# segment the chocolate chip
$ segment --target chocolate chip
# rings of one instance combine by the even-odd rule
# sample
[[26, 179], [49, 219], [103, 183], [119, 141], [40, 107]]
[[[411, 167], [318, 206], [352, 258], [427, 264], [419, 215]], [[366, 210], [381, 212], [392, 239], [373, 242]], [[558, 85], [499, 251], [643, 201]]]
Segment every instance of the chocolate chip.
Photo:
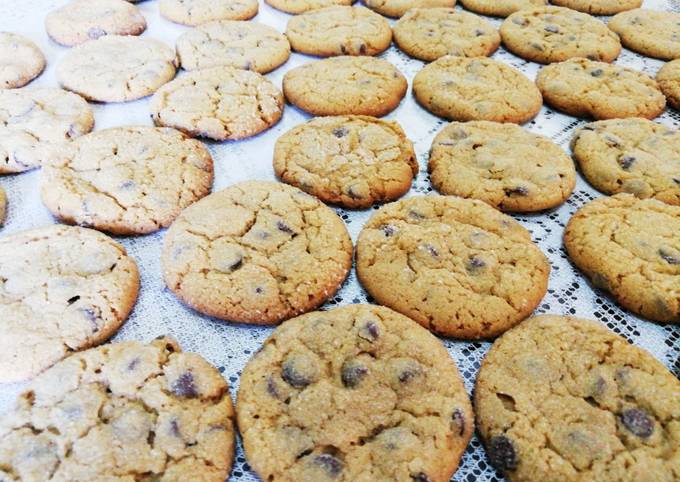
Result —
[[478, 37], [484, 35], [485, 32], [479, 29], [476, 29], [474, 33], [476, 37]]
[[630, 168], [636, 160], [637, 159], [633, 156], [624, 154], [624, 155], [619, 156], [618, 160], [617, 160], [622, 169], [627, 170], [631, 169]]
[[91, 322], [93, 332], [96, 333], [99, 331], [99, 326], [97, 322], [98, 321], [98, 317], [94, 310], [90, 308], [82, 308], [79, 310], [87, 320]]
[[430, 482], [430, 478], [423, 472], [419, 472], [415, 474], [411, 474], [411, 479], [415, 482]]
[[439, 258], [439, 254], [435, 247], [429, 244], [427, 244], [422, 246], [428, 253], [431, 257], [435, 258]]
[[324, 470], [329, 476], [333, 478], [338, 477], [341, 473], [343, 469], [343, 463], [337, 458], [329, 454], [321, 454], [314, 457], [313, 462]]
[[139, 357], [136, 357], [128, 363], [127, 367], [126, 367], [128, 371], [131, 371], [135, 370], [138, 365], [139, 365], [140, 359]]
[[680, 178], [672, 178], [673, 182], [674, 182], [679, 185], [680, 185]]
[[333, 129], [332, 134], [337, 138], [341, 138], [347, 135], [349, 131], [348, 130], [347, 128], [343, 127], [340, 127]]
[[548, 25], [544, 27], [544, 30], [550, 33], [558, 33], [559, 31], [559, 27], [555, 25]]
[[476, 272], [480, 270], [486, 266], [486, 264], [484, 260], [478, 257], [474, 256], [470, 257], [467, 263], [466, 268], [468, 272]]
[[342, 54], [346, 55], [347, 53], [347, 49], [345, 45], [344, 44], [340, 44], [340, 50]]
[[517, 468], [518, 462], [516, 452], [512, 441], [504, 435], [498, 435], [491, 438], [487, 448], [490, 462], [496, 469], [503, 472]]
[[623, 424], [630, 432], [639, 437], [646, 438], [652, 435], [654, 428], [654, 422], [644, 410], [637, 408], [633, 408], [624, 410], [621, 415], [621, 420]]
[[181, 436], [177, 419], [173, 419], [170, 423], [171, 434], [174, 436], [179, 438]]
[[598, 77], [602, 76], [604, 72], [603, 69], [596, 69], [592, 71], [591, 70], [590, 75], [594, 77]]
[[457, 408], [452, 412], [452, 422], [454, 426], [458, 429], [458, 435], [463, 436], [465, 429], [465, 418], [463, 413], [461, 409]]
[[80, 296], [78, 295], [75, 296], [67, 300], [67, 304], [70, 305], [71, 305], [76, 302], [80, 299]]
[[396, 229], [394, 226], [390, 225], [383, 225], [381, 228], [386, 237], [390, 237], [394, 235], [396, 233]]
[[172, 385], [172, 392], [176, 395], [180, 397], [187, 398], [196, 398], [198, 395], [195, 384], [193, 374], [190, 372], [184, 372], [176, 379]]
[[253, 66], [251, 61], [246, 61], [243, 65], [243, 69], [247, 70], [251, 70]]
[[285, 233], [289, 234], [293, 234], [293, 230], [283, 221], [279, 220], [276, 225], [278, 230]]
[[133, 181], [131, 180], [127, 180], [120, 184], [120, 188], [123, 189], [129, 189], [135, 186], [137, 184]]
[[292, 357], [285, 361], [282, 366], [282, 378], [290, 385], [296, 388], [303, 388], [312, 383], [311, 371], [305, 366], [304, 361], [299, 359], [296, 357]]
[[421, 220], [425, 219], [425, 216], [415, 211], [411, 210], [410, 212], [409, 210], [409, 216], [415, 219]]
[[518, 187], [509, 188], [505, 188], [504, 191], [506, 196], [511, 196], [515, 195], [520, 196], [526, 196], [530, 193], [529, 192], [528, 188], [521, 186], [516, 186]]
[[266, 384], [267, 391], [271, 396], [278, 399], [280, 396], [276, 383], [272, 377], [270, 375], [267, 380], [267, 386]]
[[228, 269], [233, 272], [242, 267], [243, 261], [243, 257], [239, 255], [238, 256], [238, 257], [228, 265]]
[[401, 383], [408, 383], [422, 373], [422, 370], [418, 364], [414, 362], [409, 366], [403, 369], [399, 374], [398, 378]]
[[97, 27], [93, 27], [88, 30], [87, 34], [90, 39], [97, 39], [102, 36], [106, 35], [106, 31], [101, 28]]
[[378, 339], [380, 334], [380, 330], [378, 325], [373, 321], [369, 321], [359, 330], [359, 336], [369, 341], [374, 341]]
[[350, 388], [356, 388], [359, 384], [368, 373], [368, 369], [366, 366], [355, 360], [348, 360], [343, 365], [341, 371], [341, 379], [344, 386]]
[[366, 47], [367, 46], [363, 43], [362, 42], [359, 48], [359, 51], [360, 55], [365, 55], [367, 50]]
[[666, 250], [662, 248], [661, 248], [658, 253], [661, 258], [665, 260], [668, 264], [675, 265], [680, 264], [680, 258], [670, 253]]
[[264, 288], [257, 286], [254, 290], [256, 294], [260, 294], [264, 293]]

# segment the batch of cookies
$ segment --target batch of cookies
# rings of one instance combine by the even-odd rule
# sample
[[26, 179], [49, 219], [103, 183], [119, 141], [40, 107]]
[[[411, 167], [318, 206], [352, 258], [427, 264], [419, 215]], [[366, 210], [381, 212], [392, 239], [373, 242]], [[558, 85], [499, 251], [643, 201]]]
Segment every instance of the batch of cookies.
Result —
[[[269, 5], [291, 15], [285, 34], [250, 19], [258, 13], [258, 0], [158, 0], [164, 20], [189, 26], [172, 47], [143, 35], [147, 22], [132, 0], [72, 0], [46, 15], [45, 26], [52, 40], [70, 49], [55, 68], [59, 89], [26, 86], [45, 69], [46, 58], [29, 38], [0, 32], [0, 174], [15, 175], [40, 167], [40, 199], [61, 224], [0, 236], [0, 383], [31, 381], [0, 423], [0, 481], [224, 481], [231, 474], [238, 428], [249, 465], [263, 481], [448, 481], [454, 475], [475, 429], [483, 442], [489, 464], [510, 481], [680, 481], [680, 382], [660, 361], [594, 321], [553, 315], [530, 317], [546, 294], [551, 265], [527, 230], [507, 213], [537, 213], [563, 205], [576, 186], [576, 168], [603, 196], [578, 209], [564, 230], [564, 245], [571, 261], [595, 287], [607, 291], [623, 309], [657, 323], [680, 323], [680, 131], [652, 121], [667, 107], [680, 108], [680, 14], [643, 9], [637, 0], [461, 0], [464, 11], [451, 0], [365, 0], [365, 6], [352, 6], [352, 0], [266, 0]], [[164, 283], [189, 309], [223, 321], [278, 326], [242, 371], [236, 408], [221, 373], [201, 356], [183, 352], [171, 337], [106, 344], [133, 311], [140, 287], [139, 267], [123, 246], [107, 235], [138, 236], [164, 230], [161, 264]], [[212, 193], [215, 168], [209, 148], [196, 138], [225, 142], [255, 136], [279, 122], [286, 102], [316, 117], [285, 132], [275, 143], [272, 166], [280, 182], [251, 179]], [[406, 195], [420, 169], [413, 145], [398, 122], [379, 119], [396, 109], [406, 94], [409, 81], [396, 67], [379, 57], [393, 42], [406, 54], [426, 63], [410, 84], [419, 106], [450, 122], [433, 138], [428, 166], [432, 187], [442, 195]], [[461, 340], [495, 340], [477, 375], [473, 407], [453, 359], [435, 335]], [[551, 140], [519, 126], [536, 117], [544, 102], [554, 109], [589, 122], [574, 131], [571, 156]], [[146, 97], [154, 127], [133, 125], [95, 131], [91, 103], [126, 102]], [[336, 294], [354, 265], [360, 283], [375, 303], [314, 311]], [[654, 79], [641, 72], [614, 64], [623, 47], [667, 62]], [[522, 59], [543, 64], [535, 83], [509, 64], [489, 58], [501, 45]], [[376, 208], [353, 244], [344, 222], [331, 206], [354, 209]], [[282, 92], [266, 75], [288, 61], [291, 51], [318, 57], [285, 73]], [[503, 17], [500, 30], [481, 15]], [[0, 223], [8, 200], [0, 187]], [[607, 24], [591, 15], [612, 15]]]

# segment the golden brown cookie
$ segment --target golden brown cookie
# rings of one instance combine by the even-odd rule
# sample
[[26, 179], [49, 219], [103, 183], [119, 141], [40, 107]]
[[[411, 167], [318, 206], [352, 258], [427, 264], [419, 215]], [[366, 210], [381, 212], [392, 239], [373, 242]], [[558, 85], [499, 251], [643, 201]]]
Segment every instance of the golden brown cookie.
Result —
[[258, 12], [259, 5], [257, 0], [159, 0], [158, 5], [160, 14], [167, 19], [174, 22], [186, 25], [195, 26], [208, 22], [218, 20], [247, 20], [255, 16]]
[[379, 13], [388, 17], [393, 17], [397, 18], [402, 16], [409, 10], [413, 8], [435, 8], [439, 7], [452, 8], [456, 5], [456, 0], [363, 0], [366, 6]]
[[623, 11], [633, 9], [638, 7], [642, 4], [642, 0], [551, 0], [552, 4], [595, 15], [613, 15]]
[[665, 60], [672, 60], [680, 57], [680, 13], [642, 9], [636, 9], [620, 13], [613, 17], [608, 24], [609, 28], [619, 35], [624, 46], [643, 55], [654, 57]]
[[30, 40], [22, 36], [8, 32], [0, 32], [0, 82], [0, 89], [10, 89], [24, 86], [41, 74], [45, 67], [46, 63], [44, 55], [38, 47]]
[[521, 9], [533, 8], [547, 5], [549, 0], [460, 0], [460, 3], [467, 9], [480, 14], [501, 17], [506, 17], [515, 12]]
[[344, 6], [351, 6], [356, 0], [265, 0], [266, 3], [274, 8], [290, 14], [299, 14], [310, 11], [337, 5]]

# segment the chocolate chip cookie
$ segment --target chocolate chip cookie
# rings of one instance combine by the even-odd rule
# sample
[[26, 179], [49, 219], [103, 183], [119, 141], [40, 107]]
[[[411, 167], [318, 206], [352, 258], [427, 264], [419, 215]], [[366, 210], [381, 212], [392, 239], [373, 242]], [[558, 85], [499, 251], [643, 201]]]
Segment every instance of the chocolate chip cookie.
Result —
[[449, 482], [473, 433], [472, 410], [457, 368], [442, 343], [415, 322], [387, 308], [369, 305], [350, 305], [329, 311], [310, 313], [286, 322], [276, 330], [246, 366], [242, 374], [237, 406], [237, 419], [248, 461], [262, 480], [295, 481], [416, 481]]
[[672, 60], [680, 57], [680, 13], [668, 11], [658, 11], [643, 9], [636, 9], [620, 13], [613, 17], [607, 26], [619, 35], [624, 46], [640, 54], [665, 60]]
[[648, 319], [664, 323], [680, 323], [680, 296], [676, 287], [680, 274], [680, 239], [677, 234], [680, 230], [680, 207], [669, 205], [654, 199], [641, 200], [629, 194], [618, 194], [612, 197], [598, 199], [585, 205], [570, 220], [564, 235], [564, 242], [571, 259], [591, 280], [594, 286], [610, 292], [619, 304], [625, 308]]
[[275, 146], [273, 164], [276, 175], [284, 181], [320, 198], [324, 202], [333, 203], [349, 208], [366, 208], [377, 202], [391, 201], [400, 197], [408, 191], [418, 168], [412, 143], [407, 138], [399, 124], [366, 116], [332, 116], [313, 119], [290, 130], [278, 139]]
[[548, 0], [460, 0], [460, 3], [467, 9], [480, 14], [501, 17], [505, 17], [521, 9], [533, 8], [548, 5]]
[[613, 15], [624, 11], [633, 9], [641, 6], [643, 0], [551, 0], [552, 4], [595, 15]]
[[164, 17], [169, 20], [181, 24], [193, 26], [216, 20], [247, 20], [255, 16], [258, 12], [258, 0], [159, 0], [158, 4], [160, 13]]
[[259, 324], [272, 324], [314, 309], [336, 293], [352, 265], [352, 242], [342, 220], [329, 208], [313, 197], [296, 188], [285, 184], [265, 181], [248, 181], [234, 185], [207, 197], [184, 210], [167, 232], [162, 255], [162, 266], [166, 284], [182, 301], [200, 312], [226, 320]]
[[44, 56], [40, 49], [30, 40], [22, 36], [8, 32], [0, 32], [0, 64], [2, 67], [0, 70], [0, 89], [4, 89], [21, 87], [27, 84], [42, 73], [46, 65], [46, 61]]
[[560, 205], [569, 197], [575, 186], [576, 178], [574, 164], [564, 150], [547, 138], [531, 133], [516, 125], [481, 121], [464, 123], [454, 122], [444, 128], [434, 139], [430, 153], [429, 168], [433, 185], [440, 193], [481, 200], [500, 210], [522, 212], [543, 210]]
[[290, 14], [298, 14], [331, 6], [341, 5], [344, 6], [351, 6], [355, 0], [265, 0], [266, 3], [274, 8]]
[[680, 109], [680, 59], [666, 63], [657, 73], [656, 78], [659, 87], [665, 96], [669, 105], [676, 109]]
[[478, 427], [485, 444], [489, 462], [510, 481], [619, 481], [628, 480], [671, 481], [677, 478], [677, 462], [680, 458], [680, 447], [676, 442], [680, 437], [680, 406], [677, 402], [680, 391], [680, 382], [648, 352], [634, 346], [596, 322], [563, 316], [545, 315], [526, 320], [496, 341], [484, 359], [475, 387], [475, 409]]
[[193, 480], [220, 482], [227, 478], [233, 462], [235, 441], [234, 412], [227, 385], [217, 370], [197, 354], [183, 353], [177, 343], [169, 338], [160, 338], [148, 344], [132, 341], [103, 346], [70, 356], [36, 378], [19, 396], [14, 410], [0, 421], [0, 477], [7, 480], [40, 480], [87, 481], [151, 479], [170, 481]]
[[457, 0], [364, 0], [365, 5], [384, 16], [397, 18], [402, 16], [409, 10], [413, 8], [431, 8], [440, 7], [453, 8]]

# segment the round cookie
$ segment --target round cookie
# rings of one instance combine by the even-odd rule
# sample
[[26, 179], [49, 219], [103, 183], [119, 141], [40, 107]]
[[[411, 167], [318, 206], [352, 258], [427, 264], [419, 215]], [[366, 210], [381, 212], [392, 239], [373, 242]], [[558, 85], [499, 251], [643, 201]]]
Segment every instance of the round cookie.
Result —
[[645, 74], [636, 70], [606, 63], [578, 58], [546, 66], [537, 74], [536, 83], [545, 101], [553, 107], [570, 115], [601, 120], [614, 118], [641, 117], [652, 119], [661, 114], [665, 107], [665, 99], [654, 80]]
[[669, 105], [676, 109], [680, 110], [680, 59], [666, 63], [657, 73], [656, 80], [659, 87], [667, 99]]
[[182, 68], [188, 71], [221, 66], [250, 70], [261, 73], [267, 73], [277, 68], [288, 60], [290, 53], [290, 46], [287, 38], [274, 29], [266, 25], [254, 22], [224, 20], [206, 23], [183, 34], [177, 41], [177, 52]]
[[680, 205], [680, 131], [665, 126], [645, 119], [631, 118], [595, 122], [584, 126], [575, 133], [572, 142], [573, 157], [579, 162], [581, 172], [595, 188], [606, 194], [629, 193], [641, 198], [654, 198], [672, 205]]
[[174, 50], [162, 43], [152, 39], [128, 36], [107, 35], [75, 47], [66, 54], [56, 69], [56, 75], [60, 85], [66, 89], [77, 93], [89, 100], [100, 102], [123, 102], [138, 99], [151, 94], [174, 77], [178, 63]]
[[365, 116], [340, 116], [315, 118], [288, 131], [276, 141], [273, 162], [275, 174], [285, 182], [300, 188], [325, 202], [337, 204], [347, 208], [368, 208], [374, 203], [394, 200], [405, 194], [410, 188], [414, 177], [419, 170], [412, 144], [398, 123]]
[[410, 10], [395, 23], [394, 30], [394, 36], [395, 42], [400, 49], [411, 56], [427, 62], [433, 61], [445, 55], [454, 55], [467, 57], [488, 56], [497, 50], [500, 43], [500, 37], [496, 28], [486, 20], [476, 15], [451, 8], [418, 8]]
[[50, 160], [54, 160], [59, 157], [63, 144], [91, 131], [94, 125], [93, 112], [85, 100], [78, 95], [55, 88], [22, 88], [24, 89], [0, 90], [0, 174], [22, 172], [36, 167]]
[[515, 12], [522, 9], [533, 8], [548, 5], [548, 0], [460, 0], [461, 4], [467, 9], [480, 14], [501, 17], [506, 17]]
[[0, 32], [0, 89], [4, 89], [21, 87], [27, 84], [43, 72], [46, 64], [45, 57], [39, 48], [30, 40], [22, 36], [8, 32]]
[[358, 278], [375, 301], [412, 318], [435, 333], [465, 339], [491, 338], [503, 332], [531, 314], [546, 293], [550, 266], [545, 256], [532, 242], [529, 232], [510, 217], [479, 201], [450, 196], [416, 196], [385, 205], [368, 220], [358, 238], [356, 261]]
[[510, 66], [492, 59], [445, 56], [425, 66], [415, 77], [413, 83], [413, 90], [416, 100], [426, 109], [436, 115], [452, 120], [468, 121], [473, 120], [484, 120], [500, 122], [525, 123], [535, 117], [541, 109], [542, 103], [541, 95], [537, 88], [524, 74]]
[[159, 0], [159, 10], [161, 15], [167, 19], [176, 23], [193, 26], [217, 20], [247, 20], [255, 16], [258, 12], [258, 0]]
[[344, 6], [351, 6], [355, 0], [264, 0], [267, 4], [281, 11], [291, 14], [299, 14], [310, 11], [337, 5]]
[[585, 205], [570, 219], [564, 234], [564, 243], [571, 259], [591, 280], [594, 285], [609, 292], [626, 309], [652, 320], [667, 323], [680, 323], [680, 296], [677, 289], [677, 284], [680, 273], [680, 239], [677, 235], [680, 230], [680, 207], [669, 205], [654, 199], [641, 200], [629, 194], [618, 194], [612, 197], [598, 199]]
[[186, 480], [218, 482], [228, 477], [233, 462], [235, 441], [234, 412], [227, 385], [217, 370], [197, 354], [182, 352], [178, 344], [170, 338], [160, 338], [148, 344], [133, 341], [110, 344], [73, 355], [41, 374], [18, 396], [15, 409], [0, 421], [0, 477], [7, 480], [113, 481], [152, 480], [175, 481]]
[[665, 60], [672, 60], [680, 57], [680, 13], [642, 9], [636, 9], [616, 14], [608, 24], [609, 28], [620, 36], [621, 41], [625, 47], [646, 56], [654, 57]]
[[121, 235], [144, 234], [169, 226], [184, 208], [210, 193], [213, 179], [213, 163], [209, 151], [198, 141], [186, 138], [183, 134], [172, 129], [134, 126], [103, 130], [81, 137], [66, 147], [58, 162], [49, 163], [43, 167], [41, 175], [41, 196], [44, 204], [60, 221], [87, 226]]
[[0, 185], [0, 227], [3, 225], [6, 218], [7, 204], [7, 198], [4, 190]]
[[350, 305], [328, 311], [310, 313], [288, 321], [278, 328], [246, 366], [242, 374], [237, 404], [237, 419], [248, 461], [262, 480], [293, 481], [415, 481], [448, 482], [455, 471], [474, 430], [470, 403], [456, 366], [441, 342], [413, 321], [387, 308], [369, 305]]
[[233, 185], [207, 197], [184, 210], [166, 233], [161, 261], [166, 284], [182, 301], [200, 312], [226, 320], [259, 324], [272, 324], [314, 309], [335, 294], [346, 277], [352, 265], [352, 243], [344, 223], [333, 211], [315, 198], [292, 186], [268, 181], [248, 181]]
[[371, 9], [384, 16], [397, 18], [402, 16], [409, 10], [413, 8], [434, 8], [438, 7], [453, 8], [457, 0], [364, 0], [364, 4]]
[[311, 62], [288, 71], [283, 78], [283, 91], [288, 101], [303, 110], [315, 115], [367, 115], [380, 117], [386, 115], [397, 107], [407, 91], [407, 80], [399, 70], [387, 61], [371, 57], [359, 56], [341, 56]]
[[21, 381], [34, 376], [71, 353], [102, 343], [115, 333], [128, 316], [135, 303], [139, 286], [139, 274], [134, 260], [128, 256], [124, 248], [105, 235], [89, 229], [54, 225], [0, 237], [0, 278], [3, 282], [0, 288], [0, 383]]
[[152, 118], [156, 125], [176, 128], [193, 137], [205, 137], [220, 141], [246, 138], [262, 132], [278, 122], [281, 117], [284, 105], [283, 95], [271, 81], [256, 72], [223, 67], [193, 71], [180, 77], [162, 87], [152, 98], [150, 104]]
[[613, 15], [628, 10], [640, 7], [643, 0], [551, 0], [552, 4], [595, 15]]
[[511, 481], [592, 481], [605, 482], [643, 480], [654, 481], [671, 481], [677, 478], [677, 462], [680, 458], [680, 424], [680, 406], [677, 402], [680, 382], [648, 352], [634, 346], [596, 322], [569, 317], [546, 315], [527, 320], [505, 334], [495, 342], [483, 361], [475, 387], [475, 412], [480, 435], [485, 443], [488, 461]]
[[517, 125], [480, 121], [463, 123], [455, 122], [445, 127], [435, 138], [432, 145], [428, 167], [433, 185], [440, 193], [481, 200], [496, 208], [505, 211], [525, 212], [538, 211], [555, 207], [563, 203], [571, 194], [575, 186], [576, 178], [574, 164], [564, 150], [547, 138], [527, 131]]
[[505, 48], [525, 59], [541, 63], [559, 62], [576, 57], [586, 57], [591, 60], [611, 62], [617, 58], [621, 50], [621, 44], [617, 35], [607, 28], [605, 24], [589, 15], [566, 8], [550, 6], [518, 11], [509, 16], [501, 25], [500, 32]]
[[388, 22], [381, 16], [364, 7], [338, 6], [333, 6], [304, 13], [289, 19], [286, 30], [286, 35], [294, 50], [305, 54], [325, 57], [343, 55], [376, 55], [387, 49], [390, 45], [392, 37], [392, 31]]
[[73, 46], [106, 35], [140, 35], [146, 28], [146, 22], [138, 8], [123, 0], [72, 0], [71, 2], [48, 14], [45, 21], [47, 33], [56, 42], [66, 46]]

